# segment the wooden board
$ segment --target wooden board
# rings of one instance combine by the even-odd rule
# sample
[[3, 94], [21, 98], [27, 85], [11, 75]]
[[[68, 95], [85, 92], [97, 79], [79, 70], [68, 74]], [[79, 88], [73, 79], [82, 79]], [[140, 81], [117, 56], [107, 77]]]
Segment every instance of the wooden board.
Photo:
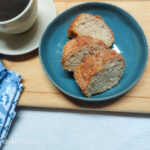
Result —
[[[135, 87], [125, 94], [119, 98], [109, 101], [105, 102], [93, 103], [87, 103], [72, 99], [66, 96], [59, 91], [47, 78], [41, 66], [37, 50], [36, 51], [26, 55], [13, 57], [11, 56], [1, 56], [4, 64], [7, 68], [15, 71], [21, 74], [23, 79], [22, 81], [25, 88], [20, 98], [18, 105], [21, 106], [27, 106], [44, 107], [57, 108], [80, 109], [91, 109], [105, 111], [111, 111], [132, 112], [141, 112], [150, 113], [150, 63], [148, 63], [147, 69], [142, 77]], [[150, 10], [149, 12], [150, 4], [150, 0], [127, 0], [129, 1], [121, 0], [113, 0], [111, 1], [107, 0], [106, 2], [114, 4], [124, 9], [136, 18], [139, 23], [143, 28], [149, 42], [150, 42]], [[68, 8], [74, 5], [79, 3], [79, 0], [72, 0], [70, 3], [70, 0], [54, 0], [57, 10], [57, 14]], [[85, 2], [88, 0], [82, 0], [80, 2]]]

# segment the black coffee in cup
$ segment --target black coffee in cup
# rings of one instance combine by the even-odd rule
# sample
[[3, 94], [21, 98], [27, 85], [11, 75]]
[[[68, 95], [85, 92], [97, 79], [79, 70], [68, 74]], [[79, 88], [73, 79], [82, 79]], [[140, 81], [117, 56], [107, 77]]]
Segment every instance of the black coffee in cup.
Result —
[[0, 0], [0, 21], [5, 21], [13, 18], [20, 14], [26, 7], [28, 4], [30, 0]]

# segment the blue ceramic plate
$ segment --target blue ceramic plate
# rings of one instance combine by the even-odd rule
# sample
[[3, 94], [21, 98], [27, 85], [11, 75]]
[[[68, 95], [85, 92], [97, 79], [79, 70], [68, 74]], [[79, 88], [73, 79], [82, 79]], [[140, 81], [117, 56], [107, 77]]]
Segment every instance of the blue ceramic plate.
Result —
[[[135, 85], [135, 83], [139, 80], [145, 69], [148, 57], [148, 46], [147, 41], [142, 29], [132, 16], [125, 11], [120, 8], [116, 7], [116, 6], [105, 3], [93, 2], [88, 3], [84, 3], [71, 8], [65, 11], [55, 18], [55, 20], [49, 25], [42, 38], [39, 51], [40, 59], [43, 67], [48, 77], [56, 87], [64, 93], [74, 98], [86, 101], [97, 101], [108, 100], [117, 97], [126, 92]], [[72, 74], [62, 69], [61, 60], [63, 47], [65, 43], [69, 40], [67, 37], [67, 30], [70, 24], [75, 18], [75, 17], [81, 13], [87, 13], [95, 15], [100, 15], [113, 31], [114, 33], [115, 40], [114, 44], [119, 48], [125, 60], [125, 65], [124, 74], [120, 81], [118, 85], [107, 91], [100, 94], [94, 95], [92, 97], [88, 98], [84, 96], [75, 81]]]

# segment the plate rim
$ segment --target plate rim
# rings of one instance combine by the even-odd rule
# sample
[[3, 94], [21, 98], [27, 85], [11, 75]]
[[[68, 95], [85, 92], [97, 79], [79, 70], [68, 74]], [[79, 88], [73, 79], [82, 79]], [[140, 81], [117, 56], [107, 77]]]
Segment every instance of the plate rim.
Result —
[[[97, 102], [110, 100], [118, 97], [124, 94], [136, 85], [136, 84], [140, 79], [144, 73], [146, 69], [148, 62], [149, 50], [148, 41], [143, 29], [142, 28], [140, 24], [138, 22], [132, 15], [122, 8], [118, 6], [109, 3], [103, 2], [86, 2], [84, 3], [78, 4], [71, 7], [65, 10], [58, 15], [57, 16], [47, 27], [43, 34], [41, 39], [39, 48], [38, 52], [41, 64], [44, 71], [47, 77], [58, 89], [59, 90], [68, 96], [85, 102]], [[127, 88], [118, 93], [114, 94], [113, 95], [99, 98], [92, 98], [92, 96], [89, 98], [83, 95], [85, 97], [82, 97], [71, 94], [65, 90], [55, 83], [55, 82], [48, 73], [46, 69], [46, 67], [44, 67], [42, 55], [41, 56], [42, 50], [42, 45], [44, 37], [48, 31], [53, 22], [55, 22], [57, 19], [73, 9], [84, 6], [85, 5], [89, 5], [91, 4], [106, 5], [110, 7], [113, 7], [117, 9], [127, 15], [130, 19], [130, 20], [134, 20], [133, 21], [140, 30], [142, 32], [144, 39], [146, 50], [146, 54], [147, 52], [146, 58], [144, 62], [144, 68], [143, 66], [142, 70], [135, 81]]]

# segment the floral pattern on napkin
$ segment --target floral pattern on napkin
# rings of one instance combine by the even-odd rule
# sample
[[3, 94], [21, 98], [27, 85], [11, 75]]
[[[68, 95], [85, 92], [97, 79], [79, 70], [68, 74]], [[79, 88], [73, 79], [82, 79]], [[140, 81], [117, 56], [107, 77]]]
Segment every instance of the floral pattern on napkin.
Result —
[[23, 85], [20, 83], [21, 79], [21, 75], [20, 75], [15, 72], [5, 69], [1, 62], [0, 63], [0, 148], [2, 144], [3, 144], [6, 137], [12, 121], [15, 115], [16, 114], [15, 109], [17, 103], [21, 92], [23, 88]]
[[7, 73], [7, 69], [3, 66], [1, 62], [0, 63], [0, 81], [4, 78]]

